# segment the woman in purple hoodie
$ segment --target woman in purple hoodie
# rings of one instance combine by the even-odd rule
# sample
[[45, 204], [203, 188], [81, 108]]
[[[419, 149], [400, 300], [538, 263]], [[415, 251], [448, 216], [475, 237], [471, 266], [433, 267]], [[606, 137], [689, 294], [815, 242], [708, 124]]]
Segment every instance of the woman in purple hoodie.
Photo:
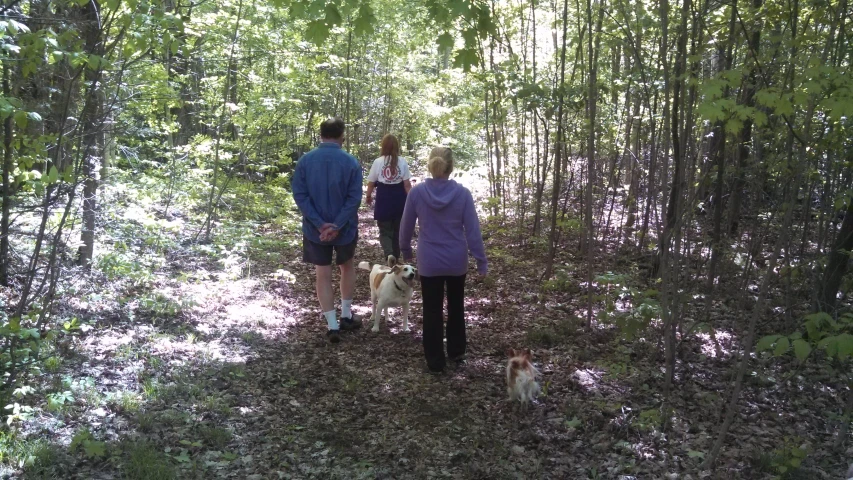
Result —
[[464, 288], [468, 265], [468, 251], [476, 260], [478, 273], [482, 278], [487, 274], [488, 266], [477, 214], [470, 191], [449, 178], [453, 168], [452, 150], [444, 147], [436, 147], [431, 151], [428, 168], [433, 178], [429, 179], [413, 188], [408, 195], [400, 227], [400, 247], [404, 260], [411, 261], [413, 257], [411, 242], [416, 221], [419, 225], [417, 269], [421, 279], [423, 306], [423, 343], [428, 370], [434, 374], [443, 371], [446, 363], [443, 345], [444, 332], [443, 309], [446, 284], [447, 309], [448, 313], [446, 333], [447, 343], [447, 357], [458, 364], [464, 360], [466, 349], [466, 334], [464, 314]]

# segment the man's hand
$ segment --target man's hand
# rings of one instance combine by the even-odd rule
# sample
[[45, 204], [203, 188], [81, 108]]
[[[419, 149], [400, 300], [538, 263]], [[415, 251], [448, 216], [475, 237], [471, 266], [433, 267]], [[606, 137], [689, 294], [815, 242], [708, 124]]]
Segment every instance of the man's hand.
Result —
[[338, 236], [339, 232], [337, 226], [331, 223], [326, 223], [321, 226], [319, 230], [320, 234], [320, 241], [325, 242], [333, 241]]
[[372, 195], [367, 195], [365, 201], [366, 205], [371, 206], [373, 202], [373, 198]]
[[331, 230], [330, 232], [324, 235], [321, 235], [320, 240], [323, 242], [330, 242], [334, 240], [338, 237], [339, 232], [336, 230]]

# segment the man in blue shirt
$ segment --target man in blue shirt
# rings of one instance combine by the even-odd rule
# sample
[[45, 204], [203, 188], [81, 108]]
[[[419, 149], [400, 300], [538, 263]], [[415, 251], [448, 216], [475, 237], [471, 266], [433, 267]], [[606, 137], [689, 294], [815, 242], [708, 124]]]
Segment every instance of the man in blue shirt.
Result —
[[[345, 130], [345, 123], [340, 118], [330, 118], [320, 125], [321, 142], [318, 147], [304, 155], [298, 162], [291, 183], [294, 200], [302, 213], [303, 261], [315, 265], [317, 296], [329, 329], [327, 335], [330, 342], [338, 344], [340, 330], [354, 330], [361, 327], [361, 323], [351, 312], [356, 274], [353, 260], [358, 237], [358, 210], [362, 197], [363, 176], [361, 166], [353, 156], [342, 150]], [[333, 253], [341, 274], [341, 323], [337, 321], [332, 280], [332, 259]]]

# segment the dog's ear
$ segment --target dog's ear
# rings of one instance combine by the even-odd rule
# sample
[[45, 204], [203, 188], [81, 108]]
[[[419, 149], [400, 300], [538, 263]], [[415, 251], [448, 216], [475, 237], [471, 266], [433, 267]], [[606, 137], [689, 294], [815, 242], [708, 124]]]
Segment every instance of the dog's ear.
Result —
[[525, 349], [523, 352], [523, 356], [529, 360], [532, 358], [532, 354], [530, 349]]
[[[402, 268], [400, 265], [396, 264], [394, 266], [393, 264], [391, 271], [394, 275], [398, 275], [401, 273], [402, 269]], [[392, 258], [394, 257], [390, 257], [388, 258]]]
[[389, 267], [394, 267], [396, 264], [397, 266], [397, 260], [395, 256], [393, 255], [389, 255], [387, 259], [387, 263]]
[[511, 348], [506, 349], [506, 353], [507, 357], [512, 358], [516, 356], [515, 354], [515, 350]]

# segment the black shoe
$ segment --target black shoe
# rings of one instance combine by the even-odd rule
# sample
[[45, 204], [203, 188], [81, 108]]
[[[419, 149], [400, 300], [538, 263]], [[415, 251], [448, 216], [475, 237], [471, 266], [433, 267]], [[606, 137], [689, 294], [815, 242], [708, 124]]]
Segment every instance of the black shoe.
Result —
[[340, 330], [331, 330], [331, 329], [327, 331], [327, 337], [330, 343], [336, 344], [335, 343], [340, 343]]
[[455, 363], [458, 365], [463, 364], [466, 360], [467, 358], [465, 353], [459, 355], [453, 356], [449, 358], [450, 361]]
[[344, 331], [352, 331], [360, 329], [362, 326], [362, 321], [357, 315], [353, 314], [352, 318], [341, 317], [340, 322], [340, 329]]
[[444, 368], [439, 369], [435, 370], [428, 366], [427, 365], [424, 369], [424, 373], [434, 376], [439, 376], [444, 374]]

